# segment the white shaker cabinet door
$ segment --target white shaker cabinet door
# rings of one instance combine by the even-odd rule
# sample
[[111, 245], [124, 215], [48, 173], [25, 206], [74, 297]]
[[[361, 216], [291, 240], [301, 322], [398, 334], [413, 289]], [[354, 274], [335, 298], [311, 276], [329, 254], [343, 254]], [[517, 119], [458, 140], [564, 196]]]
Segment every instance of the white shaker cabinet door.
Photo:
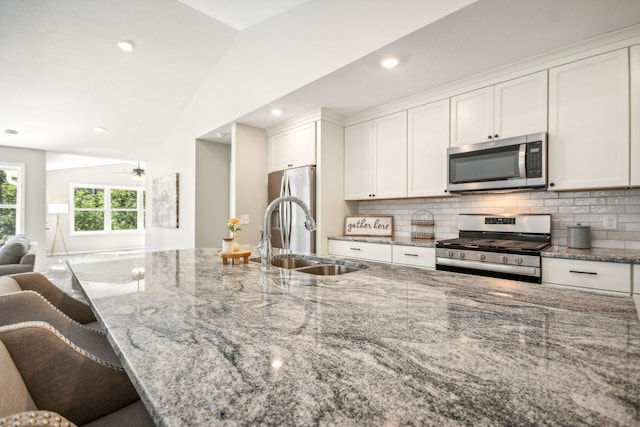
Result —
[[345, 189], [344, 194], [346, 200], [355, 200], [370, 199], [372, 195], [373, 153], [373, 129], [371, 120], [370, 121], [351, 126], [345, 128], [344, 157], [344, 165]]
[[[630, 64], [631, 100], [631, 124], [630, 171], [630, 182], [632, 186], [640, 186], [640, 45], [630, 47]], [[640, 293], [640, 288], [637, 292]]]
[[494, 138], [505, 138], [547, 131], [547, 70], [497, 84], [494, 88]]
[[443, 100], [408, 110], [408, 197], [426, 197], [447, 195], [447, 149], [449, 145], [449, 99]]
[[291, 130], [291, 136], [292, 140], [294, 157], [293, 166], [296, 167], [312, 165], [316, 164], [316, 122], [313, 122], [297, 127]]
[[551, 190], [577, 190], [627, 186], [629, 182], [629, 72], [628, 49], [622, 49], [549, 69], [549, 129], [548, 142], [549, 186]]
[[407, 111], [401, 112], [382, 117], [373, 121], [374, 148], [373, 191], [373, 198], [401, 198], [407, 196]]
[[465, 93], [451, 98], [451, 147], [484, 141], [493, 138], [493, 86], [488, 87]]
[[287, 131], [271, 136], [268, 141], [269, 172], [286, 169], [293, 166], [293, 148], [291, 134]]

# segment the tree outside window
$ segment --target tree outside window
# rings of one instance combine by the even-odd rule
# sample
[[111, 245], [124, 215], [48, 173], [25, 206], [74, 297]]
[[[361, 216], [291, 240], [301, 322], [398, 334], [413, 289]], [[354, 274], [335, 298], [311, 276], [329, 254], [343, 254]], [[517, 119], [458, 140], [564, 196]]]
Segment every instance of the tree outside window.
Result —
[[98, 187], [94, 186], [72, 186], [72, 190], [74, 202], [74, 232], [101, 232], [134, 230], [144, 230], [144, 189], [121, 188], [105, 186]]
[[74, 231], [103, 231], [105, 223], [105, 210], [104, 189], [90, 188], [75, 188], [74, 193]]
[[8, 236], [12, 236], [22, 232], [22, 227], [21, 220], [22, 216], [21, 207], [22, 166], [0, 165], [0, 240], [4, 241]]
[[135, 190], [111, 189], [111, 230], [136, 230], [138, 227], [138, 192]]

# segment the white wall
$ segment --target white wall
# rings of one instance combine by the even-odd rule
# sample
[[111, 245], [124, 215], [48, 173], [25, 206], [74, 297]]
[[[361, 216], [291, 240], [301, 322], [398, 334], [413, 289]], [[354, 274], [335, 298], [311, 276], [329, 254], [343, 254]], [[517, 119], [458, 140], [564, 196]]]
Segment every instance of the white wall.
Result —
[[231, 215], [238, 217], [242, 215], [249, 215], [250, 223], [241, 225], [242, 231], [237, 234], [240, 245], [248, 245], [254, 249], [259, 240], [259, 228], [263, 224], [264, 212], [266, 208], [268, 199], [267, 188], [268, 183], [267, 150], [267, 138], [265, 130], [239, 124], [235, 124], [232, 129], [232, 205]]
[[45, 199], [46, 177], [45, 167], [46, 163], [46, 152], [41, 150], [36, 150], [16, 148], [0, 146], [0, 160], [7, 163], [24, 164], [26, 177], [24, 181], [25, 185], [25, 220], [23, 233], [30, 237], [31, 240], [38, 242], [38, 248], [36, 259], [35, 271], [42, 271], [46, 263], [45, 254], [46, 243], [45, 239], [45, 216], [46, 210]]
[[318, 124], [317, 131], [317, 167], [317, 192], [318, 196], [316, 217], [317, 231], [316, 253], [321, 254], [328, 254], [328, 236], [343, 235], [345, 216], [356, 214], [358, 210], [358, 203], [344, 201], [344, 127], [320, 120]]
[[230, 206], [229, 202], [230, 178], [231, 145], [227, 144], [198, 140], [196, 144], [196, 212], [195, 247], [221, 247], [222, 238], [228, 236], [229, 232], [225, 225], [229, 218]]
[[[95, 185], [113, 185], [129, 187], [143, 187], [144, 183], [132, 180], [129, 173], [113, 173], [132, 170], [132, 165], [128, 163], [110, 165], [56, 170], [47, 172], [46, 203], [69, 203], [69, 209], [72, 209], [72, 201], [70, 191], [70, 184]], [[73, 227], [70, 221], [70, 215], [62, 214], [60, 218], [60, 226], [69, 253], [79, 253], [111, 250], [134, 249], [144, 248], [144, 232], [136, 232], [132, 231], [81, 235], [69, 235]], [[55, 230], [56, 216], [47, 214], [47, 230], [46, 243], [47, 253], [51, 252]], [[55, 250], [56, 255], [64, 254], [64, 244], [58, 234]]]
[[323, 0], [306, 3], [283, 14], [242, 31], [210, 74], [198, 92], [155, 152], [150, 154], [147, 165], [148, 181], [168, 173], [180, 172], [180, 229], [172, 230], [149, 226], [146, 231], [146, 250], [181, 249], [195, 246], [195, 140], [280, 97], [322, 77], [472, 2], [472, 0], [452, 0], [444, 2], [426, 2], [422, 0], [405, 0], [402, 7], [386, 0]]

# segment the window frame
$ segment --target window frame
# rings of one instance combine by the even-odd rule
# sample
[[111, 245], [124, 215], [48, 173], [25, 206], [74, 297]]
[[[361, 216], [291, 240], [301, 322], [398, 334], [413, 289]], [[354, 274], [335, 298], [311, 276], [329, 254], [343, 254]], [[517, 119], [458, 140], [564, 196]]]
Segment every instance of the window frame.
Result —
[[[145, 229], [145, 224], [144, 220], [145, 210], [143, 202], [145, 191], [145, 187], [101, 184], [86, 184], [72, 183], [70, 186], [70, 197], [69, 224], [70, 236], [102, 235], [115, 234], [125, 234], [144, 233]], [[103, 190], [104, 194], [104, 207], [101, 209], [78, 209], [81, 210], [89, 210], [102, 211], [104, 214], [104, 226], [103, 230], [97, 230], [77, 231], [75, 228], [75, 215], [76, 211], [75, 204], [75, 190], [79, 188]], [[137, 215], [137, 228], [125, 230], [112, 230], [112, 218], [111, 195], [111, 190], [117, 190], [136, 191]], [[118, 212], [135, 211], [132, 209], [123, 209], [117, 208], [112, 210]]]
[[16, 190], [16, 204], [14, 205], [0, 203], [0, 208], [16, 208], [16, 224], [15, 235], [21, 234], [25, 234], [25, 197], [26, 165], [22, 163], [0, 162], [0, 170], [11, 169], [17, 169], [19, 174], [18, 179], [18, 184]]

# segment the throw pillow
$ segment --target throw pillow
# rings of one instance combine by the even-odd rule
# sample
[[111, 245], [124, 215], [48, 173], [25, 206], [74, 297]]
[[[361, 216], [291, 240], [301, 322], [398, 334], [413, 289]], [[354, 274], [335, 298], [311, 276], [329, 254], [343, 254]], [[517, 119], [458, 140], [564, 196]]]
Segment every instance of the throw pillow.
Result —
[[0, 248], [0, 265], [19, 264], [22, 257], [27, 253], [30, 241], [28, 237], [24, 235], [17, 235]]

